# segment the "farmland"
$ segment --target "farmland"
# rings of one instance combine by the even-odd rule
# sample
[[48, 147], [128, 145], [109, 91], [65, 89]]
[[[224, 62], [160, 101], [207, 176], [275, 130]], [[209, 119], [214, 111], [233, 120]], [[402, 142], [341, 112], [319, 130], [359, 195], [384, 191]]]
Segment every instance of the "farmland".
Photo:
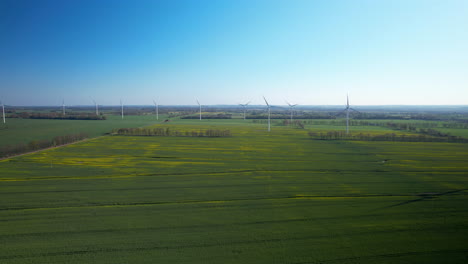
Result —
[[82, 132], [87, 134], [91, 137], [101, 136], [102, 135], [109, 132], [112, 128], [129, 127], [138, 127], [153, 124], [158, 122], [154, 116], [126, 116], [122, 121], [121, 117], [109, 115], [107, 120], [51, 120], [29, 119], [17, 119], [11, 118], [7, 120], [7, 123], [0, 126], [0, 134], [2, 138], [0, 141], [0, 146], [8, 145], [12, 145], [20, 143], [26, 143], [35, 140], [49, 140], [56, 136]]
[[[264, 125], [242, 120], [188, 120], [173, 120], [168, 124], [155, 124], [150, 120], [139, 120], [136, 126], [153, 124], [153, 128], [164, 127], [176, 130], [229, 129], [233, 135], [229, 137], [109, 136], [0, 161], [0, 216], [0, 263], [465, 263], [468, 259], [468, 144], [420, 142], [389, 142], [314, 140], [308, 136], [307, 131], [343, 130], [342, 126], [306, 125], [306, 130], [277, 125], [267, 134]], [[355, 126], [353, 132], [392, 133], [396, 131], [382, 127]]]

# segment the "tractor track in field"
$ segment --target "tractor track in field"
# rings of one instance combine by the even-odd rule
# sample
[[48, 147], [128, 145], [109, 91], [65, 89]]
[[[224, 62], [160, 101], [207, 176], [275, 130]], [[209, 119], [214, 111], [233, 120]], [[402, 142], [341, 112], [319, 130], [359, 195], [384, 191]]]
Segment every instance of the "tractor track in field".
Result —
[[[340, 170], [334, 169], [296, 170], [280, 170], [250, 169], [248, 170], [218, 171], [204, 172], [176, 173], [151, 173], [115, 175], [92, 176], [86, 177], [87, 176], [76, 177], [58, 176], [40, 177], [18, 178], [0, 178], [0, 181], [25, 181], [48, 180], [75, 180], [79, 179], [83, 180], [104, 179], [118, 178], [141, 177], [173, 176], [181, 176], [204, 175], [216, 175], [233, 174], [240, 173], [238, 174], [251, 173], [282, 173], [289, 172], [294, 173], [303, 172], [323, 174], [326, 173], [344, 173], [348, 174], [357, 173], [424, 173], [433, 173], [433, 170], [427, 170], [391, 171], [376, 169], [378, 170]], [[466, 173], [466, 170], [442, 170], [437, 172], [454, 173]]]
[[[268, 200], [291, 199], [333, 199], [340, 198], [344, 199], [355, 198], [371, 198], [394, 197], [409, 197], [422, 196], [417, 194], [369, 194], [367, 195], [359, 195], [337, 196], [329, 195], [331, 196], [315, 195], [288, 195], [276, 197], [259, 197], [245, 198], [222, 200], [191, 200], [177, 201], [155, 202], [118, 203], [87, 204], [77, 205], [53, 207], [18, 207], [0, 208], [0, 211], [9, 211], [32, 210], [53, 210], [60, 209], [83, 208], [115, 207], [147, 206], [167, 205], [176, 204], [192, 204], [215, 203], [233, 202], [242, 201], [253, 201]], [[462, 189], [460, 190], [449, 191], [442, 194], [444, 195], [461, 192], [468, 189]], [[379, 209], [390, 208], [399, 205], [409, 203], [406, 201], [396, 205], [384, 207]], [[409, 201], [410, 202], [423, 199], [423, 198], [414, 199]], [[437, 197], [442, 195], [439, 194]]]
[[[272, 243], [279, 243], [291, 241], [301, 241], [325, 238], [330, 237], [326, 235], [316, 235], [314, 236], [307, 236], [283, 238], [256, 239], [250, 240], [226, 241], [221, 241], [209, 243], [190, 244], [180, 245], [161, 245], [161, 243], [156, 243], [150, 246], [146, 246], [130, 248], [103, 248], [83, 250], [64, 251], [58, 252], [53, 252], [38, 254], [21, 254], [6, 256], [0, 256], [0, 259], [7, 260], [27, 258], [47, 257], [64, 256], [107, 253], [130, 252], [139, 252], [161, 250], [176, 250], [197, 248], [220, 247], [227, 247], [239, 245], [246, 245]], [[417, 255], [435, 253], [440, 253], [455, 252], [453, 253], [463, 252], [468, 253], [468, 249], [453, 249], [449, 250], [436, 250], [407, 252], [383, 254], [345, 258], [331, 259], [319, 261], [307, 262], [300, 262], [295, 264], [319, 263], [352, 260], [356, 260], [380, 257], [395, 257], [413, 255]], [[364, 235], [370, 232], [362, 232], [362, 234], [355, 234], [358, 235]], [[315, 244], [319, 244], [318, 240]], [[315, 243], [309, 243], [312, 245]]]
[[[203, 188], [207, 189], [214, 188], [229, 188], [238, 187], [261, 186], [296, 186], [300, 183], [296, 182], [288, 183], [271, 181], [273, 182], [267, 182], [259, 183], [259, 182], [244, 184], [221, 184], [201, 185], [179, 186], [168, 186], [124, 188], [107, 188], [85, 189], [52, 190], [32, 191], [6, 191], [1, 194], [29, 194], [52, 193], [68, 193], [91, 192], [116, 191], [138, 191], [153, 190], [184, 189]], [[301, 186], [314, 185], [312, 186], [322, 185], [327, 186], [332, 183], [326, 182], [300, 182]], [[424, 196], [420, 194], [372, 194], [378, 196]], [[439, 181], [435, 180], [430, 183], [466, 183], [466, 181]], [[381, 184], [381, 182], [371, 181], [373, 182], [359, 182], [359, 184]], [[410, 182], [408, 181], [404, 181], [398, 182], [394, 181], [393, 183], [406, 183], [404, 184], [418, 183], [419, 181]], [[176, 181], [158, 181], [158, 183], [172, 183], [176, 184]], [[441, 193], [428, 193], [427, 197], [433, 194], [438, 197]], [[341, 182], [341, 184], [356, 184], [356, 182]], [[466, 190], [468, 189], [463, 189], [462, 190], [458, 190], [455, 192]]]
[[[57, 236], [55, 237], [63, 236], [85, 234], [116, 233], [121, 233], [153, 231], [172, 230], [191, 229], [222, 228], [240, 226], [263, 225], [269, 225], [289, 223], [302, 223], [326, 221], [334, 219], [348, 219], [346, 220], [357, 218], [379, 216], [379, 214], [374, 214], [372, 215], [360, 215], [348, 216], [326, 217], [292, 219], [270, 220], [257, 221], [222, 224], [210, 224], [196, 225], [174, 226], [146, 227], [136, 228], [120, 228], [100, 229], [81, 231], [61, 231], [47, 232], [25, 233], [16, 234], [0, 235], [0, 239], [7, 241], [8, 239], [21, 237], [26, 238], [46, 236]], [[435, 225], [433, 226], [423, 227], [419, 226], [416, 228], [402, 228], [394, 229], [374, 230], [364, 231], [345, 233], [341, 233], [340, 236], [352, 236], [379, 233], [387, 233], [413, 231], [429, 231], [454, 229], [453, 230], [465, 229], [466, 225], [451, 226], [449, 229], [445, 226]], [[317, 238], [324, 237], [328, 237], [326, 236], [317, 236]]]
[[[378, 254], [374, 255], [360, 256], [344, 258], [340, 258], [324, 260], [319, 260], [307, 262], [294, 262], [290, 264], [319, 264], [332, 263], [336, 262], [337, 263], [341, 263], [344, 261], [360, 261], [368, 260], [374, 258], [394, 258], [408, 256], [412, 256], [432, 254], [447, 253], [463, 253], [468, 254], [468, 248], [466, 249], [454, 249], [436, 250], [418, 251], [404, 252], [398, 253]], [[366, 263], [373, 263], [371, 262], [363, 262]], [[360, 263], [362, 262], [357, 262]]]

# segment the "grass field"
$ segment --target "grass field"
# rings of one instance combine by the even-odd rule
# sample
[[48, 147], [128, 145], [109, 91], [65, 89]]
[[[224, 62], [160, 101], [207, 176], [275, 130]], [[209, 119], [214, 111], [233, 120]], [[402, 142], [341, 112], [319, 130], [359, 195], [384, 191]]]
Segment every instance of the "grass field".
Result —
[[167, 127], [191, 130], [208, 128], [231, 129], [233, 136], [224, 138], [107, 136], [68, 146], [0, 161], [0, 218], [0, 263], [468, 263], [468, 144], [435, 143], [319, 141], [309, 139], [305, 130], [274, 126], [270, 134], [265, 131], [265, 126], [241, 120], [175, 120]]
[[[122, 120], [120, 116], [115, 116], [109, 115], [107, 120], [51, 120], [29, 119], [22, 119], [12, 118], [8, 119], [6, 124], [0, 124], [0, 146], [7, 145], [12, 145], [22, 143], [27, 143], [34, 140], [50, 140], [56, 136], [61, 136], [69, 134], [76, 134], [82, 132], [86, 133], [91, 137], [99, 136], [109, 132], [114, 128], [129, 127], [138, 127], [158, 123], [154, 116], [127, 116]], [[159, 122], [163, 120], [161, 116]]]

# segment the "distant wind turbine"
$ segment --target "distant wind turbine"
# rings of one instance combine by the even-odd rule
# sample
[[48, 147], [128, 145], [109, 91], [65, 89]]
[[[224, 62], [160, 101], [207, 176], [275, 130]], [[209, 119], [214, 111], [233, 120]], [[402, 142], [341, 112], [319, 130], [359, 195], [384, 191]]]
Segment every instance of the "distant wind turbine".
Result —
[[156, 119], [159, 120], [159, 114], [158, 111], [159, 113], [158, 108], [159, 107], [158, 104], [154, 99], [153, 102], [155, 106]]
[[263, 98], [267, 106], [268, 112], [268, 132], [270, 132], [270, 112], [271, 114], [270, 108], [271, 108], [265, 97], [263, 95]]
[[95, 105], [95, 107], [96, 115], [99, 116], [99, 112], [98, 105], [94, 99], [92, 98], [91, 98]]
[[291, 104], [287, 101], [285, 102], [289, 105], [290, 109], [290, 120], [292, 124], [293, 118], [293, 108], [298, 105], [296, 104], [293, 105]]
[[6, 123], [5, 114], [5, 110], [3, 102], [0, 102], [2, 105], [3, 120], [4, 125]]
[[243, 119], [246, 120], [246, 106], [249, 105], [250, 101], [245, 104], [238, 104], [243, 107], [244, 114]]
[[65, 115], [65, 107], [64, 98], [62, 101], [62, 114]]
[[123, 104], [121, 99], [120, 98], [121, 110], [121, 118], [124, 119], [124, 109]]
[[196, 99], [197, 103], [199, 106], [199, 119], [202, 120], [202, 114], [201, 109], [202, 107], [198, 100], [199, 99]]
[[346, 112], [346, 134], [350, 133], [349, 132], [349, 116], [350, 110], [352, 110], [356, 112], [360, 112], [350, 107], [349, 102], [349, 97], [347, 93], [347, 103], [345, 109], [341, 112]]

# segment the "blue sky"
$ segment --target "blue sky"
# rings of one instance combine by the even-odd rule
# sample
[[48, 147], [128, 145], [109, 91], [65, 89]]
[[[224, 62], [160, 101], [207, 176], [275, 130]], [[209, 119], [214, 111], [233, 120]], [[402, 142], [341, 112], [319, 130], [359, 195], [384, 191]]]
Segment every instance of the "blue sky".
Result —
[[304, 105], [343, 105], [349, 92], [352, 105], [431, 105], [468, 104], [468, 1], [462, 0], [433, 1], [429, 0], [310, 0], [306, 1], [252, 0], [170, 0], [164, 1], [82, 0], [58, 1], [46, 0], [0, 0], [0, 99], [10, 105], [60, 105], [63, 98], [67, 105], [92, 104], [91, 97], [101, 104], [118, 104], [121, 97], [126, 104], [151, 104], [154, 98], [162, 104], [196, 104], [195, 97], [203, 104], [235, 104], [248, 101], [261, 105], [263, 95], [274, 104], [285, 104], [285, 100]]

